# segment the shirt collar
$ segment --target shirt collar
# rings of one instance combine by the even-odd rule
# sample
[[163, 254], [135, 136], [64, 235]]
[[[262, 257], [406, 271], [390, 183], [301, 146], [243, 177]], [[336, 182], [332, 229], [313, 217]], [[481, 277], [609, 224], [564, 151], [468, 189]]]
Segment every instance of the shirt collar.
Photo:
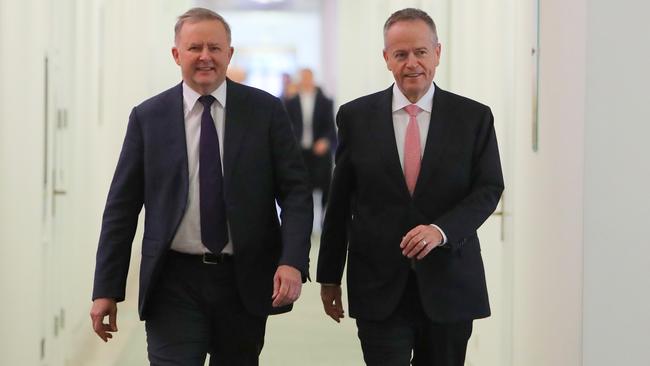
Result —
[[[191, 111], [194, 107], [201, 95], [194, 90], [188, 85], [184, 81], [182, 85], [183, 89], [183, 96], [184, 102], [187, 108], [187, 111]], [[211, 94], [224, 109], [226, 104], [227, 86], [227, 82], [224, 80], [218, 88], [214, 90]]]
[[[392, 112], [396, 112], [413, 103], [411, 103], [401, 91], [395, 83], [393, 86]], [[415, 104], [423, 110], [431, 114], [433, 102], [433, 98], [435, 91], [435, 84], [432, 83], [430, 88], [428, 90]]]

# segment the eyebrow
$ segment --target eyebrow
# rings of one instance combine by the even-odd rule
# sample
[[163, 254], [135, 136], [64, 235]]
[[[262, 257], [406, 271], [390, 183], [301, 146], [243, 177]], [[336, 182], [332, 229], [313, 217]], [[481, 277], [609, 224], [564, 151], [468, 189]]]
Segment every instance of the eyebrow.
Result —
[[[197, 42], [193, 42], [188, 45], [189, 47], [198, 46], [202, 46], [205, 44], [203, 43]], [[216, 46], [221, 46], [221, 44], [219, 43], [207, 43], [207, 46], [211, 47]]]
[[407, 52], [405, 53], [411, 52], [411, 50], [415, 51], [428, 50], [428, 48], [426, 47], [416, 47], [418, 48], [410, 49], [397, 49], [392, 52], [392, 54], [400, 53], [403, 52]]

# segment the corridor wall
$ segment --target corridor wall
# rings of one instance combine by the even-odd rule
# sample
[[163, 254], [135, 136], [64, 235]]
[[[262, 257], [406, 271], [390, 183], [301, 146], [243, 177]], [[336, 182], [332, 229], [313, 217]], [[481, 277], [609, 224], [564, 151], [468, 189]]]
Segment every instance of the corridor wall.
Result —
[[[0, 169], [2, 176], [0, 183], [0, 288], [3, 294], [3, 310], [0, 315], [4, 330], [0, 335], [0, 365], [63, 365], [99, 341], [92, 331], [88, 317], [97, 240], [104, 202], [123, 138], [130, 109], [142, 100], [179, 82], [180, 76], [171, 56], [174, 18], [189, 7], [189, 1], [63, 0], [1, 0], [0, 5], [0, 80]], [[134, 261], [139, 259], [139, 242], [136, 238]]]

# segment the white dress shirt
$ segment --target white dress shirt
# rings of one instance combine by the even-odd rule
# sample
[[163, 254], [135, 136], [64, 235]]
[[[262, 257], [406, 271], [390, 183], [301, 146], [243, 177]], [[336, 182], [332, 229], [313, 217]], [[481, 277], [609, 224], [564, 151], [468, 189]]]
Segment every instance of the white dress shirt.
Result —
[[[394, 132], [398, 149], [399, 159], [403, 171], [404, 168], [404, 149], [406, 132], [409, 121], [409, 115], [403, 108], [409, 105], [413, 104], [417, 105], [422, 111], [416, 117], [420, 133], [421, 159], [426, 148], [426, 144], [433, 104], [433, 99], [435, 91], [435, 86], [433, 83], [428, 90], [416, 103], [411, 103], [401, 91], [396, 84], [393, 85], [392, 114]], [[442, 244], [447, 243], [447, 238], [443, 230], [436, 225], [430, 224], [439, 230], [443, 238]]]
[[[186, 210], [176, 233], [172, 241], [171, 248], [176, 251], [191, 254], [202, 254], [210, 251], [203, 244], [201, 240], [200, 206], [199, 171], [199, 148], [201, 128], [201, 117], [204, 107], [198, 100], [201, 95], [192, 89], [185, 83], [182, 84], [183, 92], [184, 118], [188, 165], [189, 180], [188, 193], [188, 200]], [[219, 142], [220, 154], [223, 168], [223, 158], [226, 98], [227, 83], [225, 81], [211, 94], [216, 100], [211, 107], [211, 114], [214, 120]], [[233, 247], [229, 237], [227, 244], [221, 253], [233, 254]]]
[[316, 92], [300, 92], [299, 95], [301, 109], [302, 115], [302, 126], [301, 147], [304, 149], [311, 150], [313, 143], [313, 115], [315, 106], [315, 102]]

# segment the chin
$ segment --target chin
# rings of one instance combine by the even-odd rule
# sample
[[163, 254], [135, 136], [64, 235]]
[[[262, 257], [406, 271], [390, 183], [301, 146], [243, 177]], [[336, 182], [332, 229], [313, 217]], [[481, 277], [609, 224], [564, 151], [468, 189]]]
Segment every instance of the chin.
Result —
[[424, 94], [424, 88], [420, 87], [412, 87], [410, 88], [405, 88], [406, 93], [404, 94], [409, 95], [419, 95]]
[[212, 80], [198, 79], [199, 80], [195, 80], [195, 83], [201, 87], [206, 88], [204, 87], [209, 87], [215, 84], [216, 84], [216, 80]]

